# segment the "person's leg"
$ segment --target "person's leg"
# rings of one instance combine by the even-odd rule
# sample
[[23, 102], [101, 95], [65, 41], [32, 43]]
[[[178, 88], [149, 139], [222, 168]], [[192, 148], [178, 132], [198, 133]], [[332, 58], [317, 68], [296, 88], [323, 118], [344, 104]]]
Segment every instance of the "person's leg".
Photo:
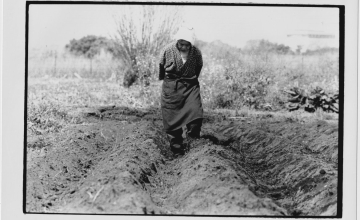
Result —
[[187, 127], [187, 136], [191, 138], [200, 138], [200, 134], [202, 123], [202, 118], [198, 119], [197, 119], [191, 122], [186, 125]]
[[170, 147], [173, 152], [176, 153], [182, 153], [183, 151], [183, 145], [182, 147], [183, 141], [182, 134], [183, 132], [181, 127], [180, 129], [172, 131], [167, 131], [167, 136], [170, 143]]

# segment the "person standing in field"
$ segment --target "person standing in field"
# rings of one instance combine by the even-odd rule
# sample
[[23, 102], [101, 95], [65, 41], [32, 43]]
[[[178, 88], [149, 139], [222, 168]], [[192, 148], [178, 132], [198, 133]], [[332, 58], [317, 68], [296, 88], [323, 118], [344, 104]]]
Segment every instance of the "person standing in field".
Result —
[[164, 129], [167, 134], [170, 144], [170, 149], [176, 156], [185, 154], [186, 146], [183, 142], [182, 134], [183, 132], [182, 127], [186, 125], [187, 129], [188, 145], [192, 139], [199, 138], [202, 124], [203, 113], [202, 102], [200, 94], [200, 87], [198, 79], [203, 65], [202, 55], [199, 49], [194, 46], [195, 36], [192, 28], [181, 27], [176, 35], [176, 41], [168, 45], [162, 50], [159, 65], [159, 80], [163, 80], [161, 100], [161, 105]]

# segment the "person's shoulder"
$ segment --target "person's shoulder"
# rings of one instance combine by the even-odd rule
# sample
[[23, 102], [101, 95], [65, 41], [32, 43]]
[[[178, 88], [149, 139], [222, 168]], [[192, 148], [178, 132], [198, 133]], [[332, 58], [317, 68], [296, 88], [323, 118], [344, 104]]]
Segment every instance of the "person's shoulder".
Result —
[[196, 55], [201, 55], [201, 53], [200, 49], [196, 46], [195, 45], [193, 46], [194, 52]]
[[162, 52], [165, 53], [167, 51], [171, 50], [175, 44], [177, 42], [172, 42], [168, 44], [163, 47]]

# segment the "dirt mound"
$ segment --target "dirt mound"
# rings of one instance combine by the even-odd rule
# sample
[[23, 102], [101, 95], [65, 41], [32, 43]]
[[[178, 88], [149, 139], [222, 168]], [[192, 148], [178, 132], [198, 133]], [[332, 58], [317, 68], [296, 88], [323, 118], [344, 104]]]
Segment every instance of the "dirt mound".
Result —
[[26, 202], [26, 211], [31, 212], [74, 213], [150, 214], [185, 215], [260, 215], [264, 216], [301, 215], [336, 215], [337, 205], [337, 125], [320, 122], [309, 124], [299, 124], [273, 119], [240, 123], [226, 123], [221, 116], [207, 115], [204, 122], [202, 137], [191, 144], [190, 152], [179, 158], [173, 158], [163, 131], [161, 117], [158, 109], [136, 110], [111, 106], [102, 108], [77, 111], [83, 115], [84, 124], [70, 126], [58, 133], [45, 136], [28, 138]]
[[255, 194], [261, 197], [266, 196], [275, 200], [283, 207], [290, 211], [292, 215], [305, 215], [316, 216], [325, 212], [336, 216], [337, 206], [337, 185], [338, 177], [337, 173], [338, 163], [338, 126], [321, 121], [308, 124], [287, 123], [283, 121], [269, 120], [265, 122], [255, 122], [250, 125], [244, 124], [235, 124], [223, 126], [220, 133], [218, 130], [215, 135], [220, 134], [223, 142], [226, 142], [226, 138], [233, 141], [229, 146], [234, 150], [240, 167], [245, 171], [252, 180], [250, 187]]

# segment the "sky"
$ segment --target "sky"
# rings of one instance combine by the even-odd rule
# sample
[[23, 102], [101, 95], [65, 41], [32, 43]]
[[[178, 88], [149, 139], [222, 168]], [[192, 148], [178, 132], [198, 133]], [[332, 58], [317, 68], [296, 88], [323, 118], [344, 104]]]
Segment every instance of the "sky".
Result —
[[[319, 33], [334, 34], [338, 39], [339, 19], [339, 12], [337, 8], [293, 7], [269, 7], [247, 6], [183, 6], [182, 20], [194, 27], [197, 38], [209, 42], [216, 40], [220, 40], [233, 46], [242, 47], [250, 40], [263, 39], [278, 43], [289, 43], [287, 37], [288, 34], [300, 32], [303, 33], [311, 31]], [[114, 16], [123, 13], [124, 5], [55, 5], [30, 5], [29, 14], [29, 48], [47, 48], [58, 49], [62, 48], [72, 39], [79, 39], [87, 35], [93, 35], [109, 37], [115, 34], [115, 21]]]

